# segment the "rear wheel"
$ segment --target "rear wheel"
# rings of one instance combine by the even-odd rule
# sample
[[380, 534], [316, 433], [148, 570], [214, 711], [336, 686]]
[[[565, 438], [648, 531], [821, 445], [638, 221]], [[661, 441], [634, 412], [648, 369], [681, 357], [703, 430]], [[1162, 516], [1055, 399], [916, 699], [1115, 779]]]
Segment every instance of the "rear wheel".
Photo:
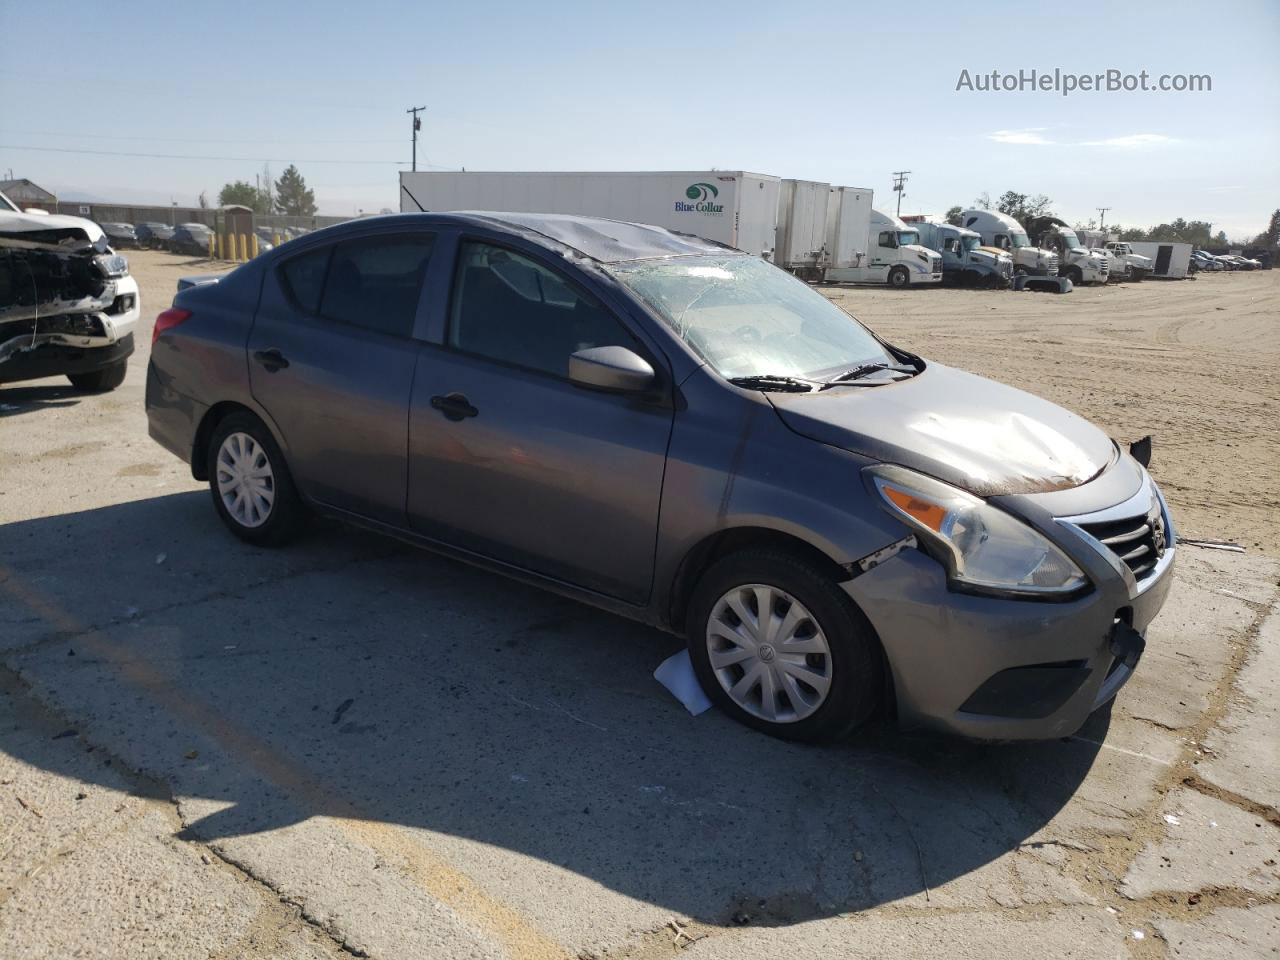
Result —
[[909, 282], [909, 277], [907, 269], [902, 266], [895, 266], [890, 271], [888, 277], [888, 284], [894, 288], [902, 288], [907, 286]]
[[127, 357], [101, 369], [90, 373], [70, 374], [68, 378], [74, 388], [83, 392], [106, 392], [121, 386], [127, 374]]
[[717, 562], [703, 577], [692, 598], [687, 619], [690, 657], [705, 692], [720, 708], [740, 722], [779, 738], [814, 742], [829, 741], [847, 735], [871, 715], [880, 697], [881, 673], [879, 645], [869, 624], [839, 588], [814, 564], [787, 551], [745, 550]]
[[305, 517], [305, 509], [296, 491], [282, 453], [271, 434], [258, 418], [248, 413], [235, 413], [222, 420], [213, 431], [208, 448], [209, 482], [215, 508], [226, 525], [235, 535], [250, 543], [273, 546], [283, 544], [296, 535]]

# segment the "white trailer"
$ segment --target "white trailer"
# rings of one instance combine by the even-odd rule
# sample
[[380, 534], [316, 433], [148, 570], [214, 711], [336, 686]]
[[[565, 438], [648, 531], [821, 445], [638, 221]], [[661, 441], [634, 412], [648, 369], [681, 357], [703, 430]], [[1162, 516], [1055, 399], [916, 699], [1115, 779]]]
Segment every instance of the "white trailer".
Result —
[[1183, 279], [1187, 277], [1189, 270], [1189, 263], [1193, 245], [1189, 243], [1167, 242], [1152, 242], [1132, 241], [1127, 244], [1134, 252], [1153, 261], [1153, 267], [1150, 276], [1162, 278]]
[[840, 269], [864, 266], [867, 257], [868, 243], [874, 190], [870, 188], [833, 186], [828, 194], [827, 235], [828, 265], [830, 269]]
[[401, 172], [400, 211], [492, 211], [572, 214], [651, 224], [701, 237], [767, 258], [774, 257], [780, 179], [747, 171], [714, 171], [676, 172]]
[[820, 279], [827, 260], [827, 232], [828, 198], [832, 191], [830, 185], [824, 182], [784, 179], [780, 183], [774, 263], [806, 279]]

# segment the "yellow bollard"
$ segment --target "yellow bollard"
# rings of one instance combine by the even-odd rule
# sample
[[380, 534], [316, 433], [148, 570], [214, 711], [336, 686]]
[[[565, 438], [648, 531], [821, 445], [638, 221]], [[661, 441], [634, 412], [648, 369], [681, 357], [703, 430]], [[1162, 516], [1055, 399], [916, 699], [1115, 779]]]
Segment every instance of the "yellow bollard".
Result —
[[259, 239], [256, 233], [251, 235], [250, 236], [250, 246], [252, 258], [256, 258], [260, 254]]
[[217, 244], [217, 257], [220, 261], [226, 259], [225, 254], [225, 234], [221, 233], [216, 234]]
[[238, 260], [242, 262], [247, 261], [247, 238], [243, 233], [238, 235]]
[[273, 233], [273, 245], [277, 247], [281, 245], [282, 241], [280, 233]]
[[210, 232], [208, 243], [208, 259], [214, 259], [215, 251], [215, 235]]

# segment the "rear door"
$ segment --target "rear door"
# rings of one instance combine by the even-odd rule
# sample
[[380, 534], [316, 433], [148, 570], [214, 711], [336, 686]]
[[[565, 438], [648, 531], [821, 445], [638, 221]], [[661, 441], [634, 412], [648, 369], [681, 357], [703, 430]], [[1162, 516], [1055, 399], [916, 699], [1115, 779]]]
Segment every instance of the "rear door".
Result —
[[368, 235], [305, 249], [283, 260], [265, 279], [262, 301], [247, 345], [252, 394], [273, 419], [283, 439], [294, 480], [311, 499], [390, 524], [405, 525], [408, 407], [420, 343], [415, 337], [424, 282], [434, 241], [433, 233], [419, 231]]
[[[410, 524], [422, 534], [582, 587], [636, 603], [646, 600], [650, 590], [666, 451], [673, 417], [669, 371], [657, 352], [645, 345], [618, 315], [564, 271], [533, 251], [465, 238], [459, 244], [443, 345], [424, 347], [414, 385], [410, 417]], [[643, 396], [605, 393], [577, 386], [567, 379], [569, 354], [589, 346], [623, 345], [640, 353], [659, 371], [661, 387]]]

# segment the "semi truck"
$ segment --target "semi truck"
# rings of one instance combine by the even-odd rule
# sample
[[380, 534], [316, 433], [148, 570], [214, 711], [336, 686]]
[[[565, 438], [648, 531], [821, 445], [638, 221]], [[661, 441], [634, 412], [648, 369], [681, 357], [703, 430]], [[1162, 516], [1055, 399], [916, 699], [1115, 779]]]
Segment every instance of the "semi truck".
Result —
[[919, 232], [921, 245], [939, 254], [942, 259], [943, 283], [965, 286], [982, 286], [1007, 287], [1011, 281], [1013, 270], [1012, 258], [1008, 254], [994, 252], [982, 246], [981, 236], [975, 231], [945, 223], [935, 223], [919, 218], [907, 217], [904, 221]]
[[1051, 251], [1034, 246], [1023, 227], [1012, 217], [997, 211], [982, 209], [970, 209], [961, 212], [961, 226], [979, 233], [985, 246], [994, 252], [1007, 254], [1012, 258], [1014, 275], [1027, 274], [1037, 276], [1055, 277], [1059, 275], [1060, 258]]
[[573, 214], [652, 224], [721, 243], [771, 260], [774, 256], [780, 178], [743, 171], [707, 170], [679, 172], [401, 172], [400, 177], [400, 208], [402, 212], [466, 210]]
[[939, 284], [942, 280], [942, 256], [921, 245], [918, 231], [893, 215], [883, 213], [872, 208], [873, 194], [869, 188], [833, 187], [829, 196], [827, 221], [829, 264], [823, 272], [825, 282], [882, 283], [898, 288], [914, 285]]
[[1058, 276], [1070, 279], [1073, 284], [1090, 283], [1106, 284], [1110, 275], [1112, 257], [1107, 251], [1091, 250], [1084, 245], [1071, 227], [1059, 218], [1046, 216], [1031, 219], [1027, 226], [1031, 239], [1038, 247], [1053, 251], [1059, 258]]

